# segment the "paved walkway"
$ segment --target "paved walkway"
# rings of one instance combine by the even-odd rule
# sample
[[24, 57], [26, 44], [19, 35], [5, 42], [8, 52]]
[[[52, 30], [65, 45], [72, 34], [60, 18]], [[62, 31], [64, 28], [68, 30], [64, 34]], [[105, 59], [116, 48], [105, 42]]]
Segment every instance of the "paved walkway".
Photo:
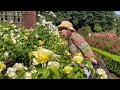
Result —
[[115, 74], [110, 72], [110, 79], [120, 79], [120, 77], [116, 75]]

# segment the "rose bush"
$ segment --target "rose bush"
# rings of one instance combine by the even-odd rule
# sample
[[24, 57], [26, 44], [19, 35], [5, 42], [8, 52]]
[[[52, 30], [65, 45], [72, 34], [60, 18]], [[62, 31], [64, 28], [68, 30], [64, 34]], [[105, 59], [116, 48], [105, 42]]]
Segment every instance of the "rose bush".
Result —
[[119, 38], [117, 38], [114, 40], [115, 39], [110, 39], [106, 37], [102, 38], [103, 37], [90, 36], [92, 37], [85, 37], [85, 39], [88, 43], [89, 45], [95, 47], [104, 51], [106, 51], [112, 54], [119, 55], [120, 55], [120, 42]]

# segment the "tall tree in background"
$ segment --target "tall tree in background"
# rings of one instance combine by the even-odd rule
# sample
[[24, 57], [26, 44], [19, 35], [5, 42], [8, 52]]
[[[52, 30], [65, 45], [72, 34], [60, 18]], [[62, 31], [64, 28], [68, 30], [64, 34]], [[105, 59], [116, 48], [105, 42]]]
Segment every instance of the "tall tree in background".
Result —
[[104, 31], [109, 30], [107, 31], [115, 29], [115, 27], [117, 24], [117, 18], [115, 13], [113, 12], [115, 11], [54, 11], [54, 12], [56, 16], [57, 17], [53, 17], [49, 16], [47, 12], [43, 11], [42, 10], [41, 14], [45, 15], [47, 19], [53, 21], [54, 24], [57, 25], [61, 23], [61, 21], [66, 20], [68, 20], [72, 22], [75, 28], [82, 28], [80, 27], [84, 25], [84, 26], [88, 25], [87, 26], [89, 25], [92, 29], [93, 31], [94, 26], [97, 25], [101, 26], [103, 30]]

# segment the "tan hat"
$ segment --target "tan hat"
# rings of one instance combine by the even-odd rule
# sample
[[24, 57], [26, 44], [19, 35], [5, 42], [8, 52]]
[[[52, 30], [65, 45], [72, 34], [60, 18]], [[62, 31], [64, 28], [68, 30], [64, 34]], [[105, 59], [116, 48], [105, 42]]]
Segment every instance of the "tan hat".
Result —
[[58, 29], [62, 28], [66, 28], [72, 31], [77, 31], [73, 28], [73, 24], [71, 22], [67, 21], [62, 21], [60, 25], [59, 24]]

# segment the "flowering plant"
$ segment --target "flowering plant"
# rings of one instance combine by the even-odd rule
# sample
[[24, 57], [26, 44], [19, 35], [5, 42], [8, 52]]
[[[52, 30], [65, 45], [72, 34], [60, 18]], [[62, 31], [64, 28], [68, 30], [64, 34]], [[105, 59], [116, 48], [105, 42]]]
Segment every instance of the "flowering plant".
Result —
[[[8, 77], [12, 79], [87, 79], [89, 76], [90, 74], [94, 74], [95, 72], [93, 68], [91, 63], [84, 58], [81, 53], [79, 53], [71, 59], [71, 54], [70, 54], [66, 43], [60, 39], [60, 36], [58, 32], [58, 28], [49, 21], [46, 21], [44, 17], [45, 16], [39, 15], [40, 19], [38, 23], [37, 22], [37, 26], [34, 30], [32, 29], [27, 30], [23, 28], [18, 28], [16, 25], [6, 22], [2, 24], [1, 23], [0, 35], [2, 36], [0, 42], [2, 43], [0, 46], [1, 46], [0, 51], [0, 57], [1, 61], [3, 61], [0, 65], [1, 74], [0, 77]], [[13, 64], [9, 65], [6, 63], [10, 60], [16, 61]], [[85, 64], [85, 67], [81, 67], [80, 64]], [[4, 64], [5, 62], [5, 66]]]

